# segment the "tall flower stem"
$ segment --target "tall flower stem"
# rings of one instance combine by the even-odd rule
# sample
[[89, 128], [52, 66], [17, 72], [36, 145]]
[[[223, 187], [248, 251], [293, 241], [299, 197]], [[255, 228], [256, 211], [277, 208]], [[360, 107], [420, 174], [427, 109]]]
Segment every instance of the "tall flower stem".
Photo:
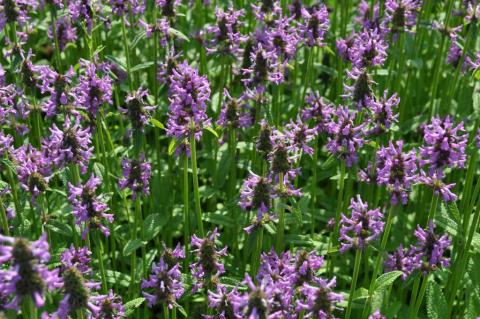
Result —
[[425, 296], [426, 289], [428, 285], [429, 278], [429, 274], [428, 274], [423, 277], [423, 279], [422, 284], [419, 291], [416, 302], [415, 303], [414, 311], [409, 318], [416, 318], [419, 310], [422, 304], [424, 296]]
[[196, 143], [195, 137], [193, 133], [190, 136], [191, 159], [192, 167], [193, 187], [195, 207], [196, 216], [198, 232], [199, 236], [203, 238], [204, 236], [204, 232], [202, 219], [202, 215], [199, 191], [198, 176], [197, 164]]
[[433, 195], [432, 198], [430, 207], [428, 216], [426, 221], [425, 226], [428, 226], [429, 221], [432, 220], [433, 220], [438, 205], [439, 199], [439, 195]]
[[312, 168], [312, 177], [310, 194], [312, 207], [311, 208], [311, 234], [313, 235], [315, 232], [315, 219], [316, 201], [317, 173], [318, 151], [318, 139], [314, 139], [314, 150], [312, 162], [313, 163]]
[[186, 255], [185, 262], [186, 268], [189, 264], [189, 251], [190, 229], [189, 206], [189, 189], [188, 166], [188, 158], [185, 154], [183, 157], [183, 204], [184, 226], [183, 224], [184, 229], [183, 234], [184, 232], [185, 257]]
[[127, 66], [127, 70], [129, 85], [131, 92], [134, 88], [133, 83], [131, 72], [131, 62], [130, 58], [129, 45], [126, 32], [125, 20], [122, 17], [122, 21], [121, 25], [123, 41], [124, 48]]
[[[228, 183], [228, 201], [236, 197], [237, 168], [236, 153], [236, 146], [237, 148], [236, 140], [237, 136], [236, 135], [236, 131], [234, 127], [231, 127], [229, 134], [229, 149], [231, 162], [230, 167], [229, 179]], [[238, 244], [238, 223], [239, 225], [237, 207], [238, 206], [234, 205], [231, 210], [233, 214], [234, 223], [233, 236], [233, 246], [236, 254], [238, 254], [239, 249]]]
[[[277, 210], [279, 215], [279, 219], [277, 231], [276, 250], [277, 254], [279, 254], [283, 251], [284, 247], [284, 241], [285, 219], [285, 209], [284, 204], [281, 198], [281, 196], [278, 200], [277, 205]], [[280, 172], [279, 177], [279, 184], [278, 186], [280, 190], [280, 195], [283, 191], [284, 183], [284, 174]]]
[[168, 319], [170, 318], [169, 315], [169, 311], [168, 306], [164, 305], [163, 308], [164, 319]]
[[357, 249], [356, 252], [355, 259], [353, 276], [348, 301], [347, 309], [345, 319], [349, 319], [351, 314], [352, 307], [353, 297], [355, 291], [359, 273], [361, 263], [362, 251], [361, 249]]
[[106, 278], [106, 274], [103, 259], [104, 255], [104, 251], [102, 239], [101, 239], [98, 231], [96, 231], [94, 235], [94, 238], [98, 247], [96, 250], [97, 254], [97, 257], [99, 265], [101, 278], [102, 286], [102, 291], [103, 293], [107, 293], [108, 288]]
[[263, 244], [263, 235], [264, 229], [262, 225], [261, 225], [256, 229], [257, 235], [257, 239], [252, 256], [251, 275], [254, 276], [257, 274], [259, 268], [260, 262], [260, 258], [262, 250]]
[[54, 40], [55, 47], [55, 51], [54, 52], [57, 69], [60, 73], [62, 70], [61, 59], [61, 55], [60, 51], [59, 44], [58, 36], [56, 28], [56, 10], [53, 4], [50, 6], [50, 10], [52, 22], [52, 32]]
[[2, 200], [0, 196], [0, 212], [1, 224], [3, 231], [4, 234], [8, 236], [9, 236], [9, 229], [8, 220], [6, 215], [6, 211]]
[[361, 318], [365, 318], [368, 316], [369, 310], [370, 305], [374, 290], [377, 275], [379, 274], [381, 267], [386, 245], [392, 225], [394, 212], [394, 207], [396, 206], [391, 206], [388, 213], [386, 225], [383, 234], [380, 247], [375, 263], [374, 268], [369, 286], [368, 295], [364, 307]]

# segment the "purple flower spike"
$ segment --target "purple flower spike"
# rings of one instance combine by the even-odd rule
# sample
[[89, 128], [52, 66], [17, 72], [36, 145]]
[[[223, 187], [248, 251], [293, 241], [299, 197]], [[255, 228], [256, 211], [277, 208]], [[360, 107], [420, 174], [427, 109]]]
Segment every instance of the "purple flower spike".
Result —
[[77, 39], [77, 32], [76, 28], [72, 24], [72, 22], [70, 18], [66, 16], [62, 16], [56, 21], [55, 26], [51, 26], [48, 31], [48, 36], [50, 40], [54, 40], [54, 34], [53, 29], [54, 27], [57, 36], [59, 48], [61, 52], [63, 52], [67, 44], [75, 42]]
[[302, 110], [301, 117], [303, 121], [312, 120], [316, 127], [317, 133], [322, 133], [327, 131], [327, 125], [330, 121], [334, 109], [333, 105], [327, 102], [324, 98], [320, 96], [318, 92], [311, 92], [306, 98], [307, 107]]
[[112, 290], [110, 290], [107, 295], [102, 295], [94, 296], [90, 297], [90, 301], [95, 307], [95, 311], [92, 315], [92, 318], [103, 319], [117, 319], [126, 318], [125, 309], [122, 302], [122, 298], [119, 296], [114, 294]]
[[170, 84], [169, 93], [170, 106], [169, 107], [169, 116], [166, 127], [167, 135], [180, 140], [188, 139], [192, 133], [198, 141], [201, 137], [203, 128], [210, 125], [210, 120], [206, 112], [207, 104], [210, 97], [210, 87], [207, 78], [199, 75], [197, 70], [193, 68], [185, 61], [175, 68], [172, 73], [169, 80]]
[[408, 277], [416, 267], [414, 259], [414, 255], [412, 249], [405, 249], [401, 244], [394, 253], [387, 255], [385, 262], [385, 272], [397, 271], [401, 271], [403, 273], [401, 277], [405, 281]]
[[91, 261], [91, 251], [86, 247], [75, 248], [72, 244], [69, 248], [63, 251], [60, 257], [62, 263], [61, 272], [69, 268], [74, 267], [84, 274], [90, 273], [91, 271], [89, 264]]
[[280, 62], [279, 58], [274, 50], [269, 50], [266, 46], [259, 42], [252, 50], [250, 57], [251, 61], [251, 64], [249, 68], [241, 69], [244, 77], [242, 81], [243, 81], [246, 86], [253, 87], [264, 86], [266, 83], [271, 82], [275, 84], [278, 84], [284, 81], [284, 63]]
[[140, 195], [148, 195], [150, 190], [149, 187], [149, 182], [151, 175], [151, 164], [145, 160], [145, 156], [142, 152], [138, 160], [125, 158], [123, 159], [121, 164], [122, 168], [122, 176], [119, 181], [119, 185], [120, 189], [130, 188], [132, 192], [132, 198], [134, 199]]
[[245, 276], [244, 284], [248, 287], [249, 291], [248, 292], [238, 296], [235, 302], [235, 306], [238, 311], [242, 314], [242, 318], [269, 318], [269, 314], [271, 311], [273, 300], [271, 286], [270, 288], [264, 280], [260, 286], [256, 286], [249, 275], [247, 273]]
[[195, 282], [192, 290], [194, 293], [203, 288], [208, 289], [214, 289], [218, 284], [219, 280], [219, 276], [225, 272], [224, 266], [219, 260], [227, 255], [227, 246], [217, 251], [215, 241], [219, 235], [217, 229], [214, 229], [206, 238], [202, 239], [193, 234], [191, 241], [192, 251], [196, 256], [196, 262], [190, 265], [191, 271]]
[[362, 201], [359, 194], [356, 201], [353, 197], [349, 208], [351, 211], [351, 217], [349, 218], [342, 213], [340, 224], [340, 234], [339, 239], [341, 244], [340, 251], [342, 253], [352, 248], [357, 249], [365, 249], [369, 243], [379, 237], [383, 230], [384, 224], [383, 220], [383, 215], [378, 208], [371, 210], [368, 209], [368, 203]]
[[414, 149], [406, 153], [403, 152], [403, 141], [399, 140], [394, 144], [391, 140], [388, 147], [383, 147], [377, 151], [376, 162], [377, 160], [377, 184], [386, 186], [391, 195], [391, 203], [396, 206], [400, 200], [402, 204], [406, 204], [408, 200], [408, 192], [410, 191], [412, 183], [416, 181], [417, 177], [417, 172], [416, 155]]
[[90, 128], [82, 128], [78, 116], [73, 123], [70, 117], [67, 117], [61, 130], [54, 123], [50, 129], [51, 135], [43, 141], [42, 149], [46, 157], [53, 162], [56, 166], [61, 168], [71, 164], [79, 165], [82, 173], [86, 173], [89, 161], [92, 156], [93, 148], [91, 144], [92, 135], [91, 134]]
[[25, 145], [13, 151], [15, 160], [18, 164], [17, 169], [17, 173], [20, 184], [23, 189], [31, 194], [31, 199], [32, 203], [36, 203], [36, 198], [46, 190], [51, 176], [51, 172], [50, 163], [43, 153], [39, 151], [30, 145], [25, 146]]
[[335, 319], [335, 318], [333, 313], [336, 307], [336, 303], [343, 301], [343, 295], [333, 292], [332, 289], [336, 284], [336, 279], [334, 278], [329, 281], [322, 278], [320, 278], [318, 282], [318, 286], [313, 286], [305, 283], [302, 288], [302, 293], [306, 299], [305, 301], [299, 300], [297, 302], [297, 311], [304, 310], [306, 311], [306, 317], [322, 319]]
[[76, 87], [72, 89], [72, 95], [76, 106], [87, 112], [91, 119], [95, 119], [97, 115], [98, 111], [102, 104], [112, 104], [112, 81], [109, 77], [97, 75], [97, 68], [95, 64], [91, 62], [82, 60], [81, 65], [83, 70], [83, 74], [79, 79], [79, 83]]
[[300, 24], [300, 32], [302, 33], [305, 43], [310, 47], [317, 46], [321, 47], [325, 45], [324, 41], [324, 37], [328, 29], [329, 23], [328, 12], [327, 8], [324, 4], [321, 4], [310, 7], [309, 9], [305, 8], [301, 9], [302, 16], [305, 20], [304, 23]]
[[243, 97], [236, 99], [232, 97], [229, 93], [227, 89], [224, 89], [224, 94], [225, 100], [222, 106], [219, 117], [216, 124], [225, 128], [227, 127], [234, 128], [243, 128], [248, 127], [252, 125], [254, 120], [251, 108], [244, 102]]
[[143, 131], [144, 125], [148, 124], [149, 118], [149, 112], [154, 110], [156, 106], [151, 106], [146, 104], [146, 100], [148, 96], [148, 91], [140, 88], [136, 91], [129, 94], [125, 100], [125, 106], [119, 107], [120, 111], [126, 115], [130, 120], [134, 129], [138, 129]]
[[74, 70], [72, 66], [65, 74], [60, 74], [53, 70], [47, 66], [40, 66], [38, 69], [38, 82], [41, 93], [50, 93], [50, 98], [43, 103], [42, 108], [46, 113], [48, 117], [52, 117], [57, 114], [60, 109], [65, 109], [69, 102], [69, 90], [68, 88], [72, 81], [74, 74]]
[[242, 209], [247, 210], [257, 210], [262, 213], [266, 213], [271, 207], [273, 197], [273, 189], [271, 181], [268, 177], [262, 177], [257, 175], [251, 172], [249, 177], [244, 183], [240, 195], [240, 200], [239, 204]]
[[308, 145], [308, 143], [315, 139], [318, 130], [309, 128], [304, 122], [299, 119], [295, 123], [292, 119], [285, 127], [285, 135], [287, 139], [288, 144], [287, 148], [289, 152], [296, 153], [303, 152], [309, 155], [313, 155], [313, 148]]
[[457, 184], [453, 183], [449, 184], [445, 184], [442, 179], [435, 173], [429, 176], [423, 171], [421, 171], [421, 174], [418, 179], [419, 182], [433, 189], [435, 195], [439, 196], [441, 195], [444, 201], [447, 202], [456, 201], [458, 197], [451, 190]]
[[419, 263], [419, 268], [424, 272], [430, 272], [435, 270], [440, 267], [448, 267], [451, 259], [444, 256], [447, 250], [451, 247], [451, 242], [446, 234], [440, 235], [435, 234], [434, 229], [435, 227], [433, 221], [429, 221], [429, 225], [427, 229], [422, 229], [419, 225], [415, 231], [414, 234], [417, 239], [417, 244], [412, 248], [415, 254], [415, 260]]
[[82, 233], [82, 237], [85, 239], [90, 228], [95, 228], [100, 230], [105, 236], [109, 236], [110, 232], [107, 226], [105, 226], [103, 222], [113, 223], [113, 214], [107, 214], [108, 208], [107, 204], [105, 204], [100, 196], [96, 195], [96, 188], [103, 182], [93, 174], [84, 185], [80, 184], [75, 186], [69, 183], [69, 194], [68, 199], [71, 205], [76, 222], [79, 227], [83, 223], [85, 227]]
[[370, 118], [371, 125], [375, 126], [367, 132], [367, 136], [372, 134], [376, 135], [381, 134], [388, 131], [393, 123], [397, 122], [398, 114], [394, 113], [394, 108], [397, 108], [400, 102], [400, 99], [395, 92], [392, 96], [388, 97], [388, 92], [389, 91], [385, 90], [382, 98], [378, 100], [374, 98], [366, 97], [366, 104], [368, 108], [371, 113]]
[[374, 313], [369, 316], [368, 319], [385, 319], [387, 318], [380, 313], [380, 310], [377, 309]]
[[373, 81], [371, 77], [366, 68], [358, 68], [354, 66], [351, 71], [347, 71], [347, 75], [350, 80], [354, 83], [351, 85], [344, 84], [345, 95], [341, 96], [345, 99], [349, 99], [356, 105], [358, 109], [368, 106], [367, 103], [368, 99], [372, 99], [374, 95], [371, 85]]
[[420, 148], [420, 153], [421, 157], [420, 164], [422, 166], [429, 165], [429, 174], [432, 175], [436, 172], [439, 177], [443, 177], [443, 170], [445, 167], [456, 168], [456, 167], [463, 168], [466, 161], [466, 155], [465, 151], [468, 140], [468, 134], [465, 134], [463, 122], [455, 125], [450, 117], [448, 116], [442, 119], [438, 117], [434, 118], [430, 124], [424, 126], [424, 146]]
[[241, 35], [240, 28], [243, 24], [240, 20], [245, 15], [245, 10], [235, 10], [232, 6], [226, 11], [218, 7], [215, 12], [217, 24], [213, 26], [207, 27], [206, 33], [214, 36], [206, 49], [209, 54], [215, 54], [237, 56], [240, 51], [240, 44], [246, 40], [246, 37]]
[[381, 31], [377, 29], [366, 30], [354, 36], [352, 44], [348, 51], [348, 57], [354, 66], [358, 68], [374, 66], [382, 66], [386, 60], [388, 45]]
[[217, 314], [214, 316], [205, 316], [205, 318], [210, 319], [242, 319], [241, 313], [238, 312], [235, 306], [235, 302], [238, 298], [238, 292], [236, 288], [229, 292], [225, 286], [218, 284], [215, 292], [211, 290], [208, 291], [208, 307], [215, 310]]
[[385, 15], [383, 28], [390, 30], [388, 31], [395, 34], [402, 32], [409, 31], [416, 23], [416, 18], [418, 10], [421, 6], [421, 1], [417, 0], [387, 0], [385, 3]]
[[7, 297], [8, 303], [3, 306], [7, 309], [19, 310], [22, 302], [27, 296], [31, 298], [36, 307], [43, 307], [45, 303], [45, 293], [58, 287], [59, 284], [58, 269], [49, 270], [46, 264], [50, 261], [49, 246], [46, 239], [46, 234], [44, 234], [36, 241], [30, 242], [23, 238], [16, 238], [0, 235], [0, 264], [2, 264], [0, 271], [0, 289]]
[[182, 275], [180, 270], [180, 266], [178, 263], [171, 267], [168, 266], [163, 257], [161, 257], [159, 263], [153, 265], [152, 269], [152, 273], [147, 280], [142, 280], [141, 286], [143, 295], [147, 301], [149, 307], [153, 307], [156, 305], [165, 305], [172, 309], [174, 304], [184, 293], [184, 287], [182, 281]]
[[329, 135], [328, 139], [327, 148], [331, 153], [346, 161], [347, 167], [350, 167], [357, 162], [357, 155], [358, 149], [362, 147], [365, 142], [363, 136], [363, 129], [366, 124], [361, 124], [356, 127], [354, 123], [357, 115], [354, 111], [350, 111], [347, 107], [340, 106], [334, 111], [334, 115], [332, 119], [327, 125], [327, 131]]

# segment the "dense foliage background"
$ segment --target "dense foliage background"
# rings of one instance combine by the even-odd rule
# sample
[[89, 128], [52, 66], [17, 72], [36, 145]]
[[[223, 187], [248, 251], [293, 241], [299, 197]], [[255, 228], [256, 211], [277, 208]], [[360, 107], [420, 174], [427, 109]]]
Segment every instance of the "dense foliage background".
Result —
[[475, 266], [480, 264], [478, 138], [480, 55], [477, 42], [480, 7], [477, 0], [268, 1], [92, 0], [0, 0], [0, 231], [0, 318], [222, 318], [477, 318], [480, 314], [480, 276]]

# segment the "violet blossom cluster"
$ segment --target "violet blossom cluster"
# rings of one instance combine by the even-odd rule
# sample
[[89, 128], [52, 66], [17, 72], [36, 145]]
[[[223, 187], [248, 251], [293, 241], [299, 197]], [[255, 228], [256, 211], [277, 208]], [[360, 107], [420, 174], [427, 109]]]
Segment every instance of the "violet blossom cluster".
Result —
[[122, 176], [119, 180], [119, 186], [121, 190], [128, 188], [132, 191], [132, 198], [134, 199], [138, 196], [144, 195], [148, 195], [150, 191], [151, 164], [145, 159], [145, 155], [141, 153], [138, 159], [134, 159], [124, 158], [121, 163], [122, 169]]

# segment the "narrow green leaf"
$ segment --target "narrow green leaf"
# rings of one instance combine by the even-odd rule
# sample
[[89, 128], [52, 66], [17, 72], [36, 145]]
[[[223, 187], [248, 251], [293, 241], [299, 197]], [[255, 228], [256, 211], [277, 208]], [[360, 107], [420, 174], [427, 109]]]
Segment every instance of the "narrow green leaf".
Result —
[[206, 128], [205, 126], [205, 130], [209, 132], [217, 138], [219, 138], [219, 136], [217, 132], [211, 127], [207, 126]]
[[394, 271], [387, 273], [383, 274], [376, 279], [374, 289], [376, 291], [382, 290], [393, 284], [393, 283], [397, 278], [403, 274], [403, 272], [399, 271]]
[[135, 310], [136, 309], [141, 305], [142, 305], [145, 300], [146, 299], [142, 297], [131, 300], [124, 305], [126, 318], [132, 315]]
[[157, 213], [155, 214], [151, 214], [146, 217], [144, 221], [144, 228], [145, 238], [146, 240], [150, 240], [154, 238], [160, 231], [162, 227], [166, 224], [167, 220], [167, 219], [161, 216], [162, 215]]
[[139, 248], [143, 245], [142, 241], [139, 239], [134, 239], [128, 241], [123, 250], [123, 254], [124, 256], [128, 256]]
[[178, 30], [173, 28], [169, 28], [168, 32], [173, 35], [186, 41], [187, 42], [189, 42], [189, 38], [184, 34]]
[[154, 63], [153, 61], [147, 61], [149, 62], [142, 63], [135, 66], [130, 69], [132, 70], [130, 70], [132, 73], [137, 72], [144, 69], [151, 67]]
[[153, 125], [159, 128], [164, 130], [165, 128], [163, 124], [164, 123], [162, 123], [159, 121], [153, 118], [151, 118], [150, 121]]
[[57, 220], [50, 220], [46, 227], [49, 229], [54, 233], [64, 236], [71, 237], [72, 235], [72, 230], [69, 225], [63, 222], [61, 222]]

